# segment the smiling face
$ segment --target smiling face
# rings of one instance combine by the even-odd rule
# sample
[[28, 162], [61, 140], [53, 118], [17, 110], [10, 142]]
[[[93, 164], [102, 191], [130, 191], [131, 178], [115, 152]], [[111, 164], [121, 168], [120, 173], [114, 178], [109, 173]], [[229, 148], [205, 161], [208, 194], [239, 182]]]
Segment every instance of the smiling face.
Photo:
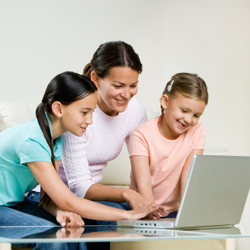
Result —
[[159, 130], [162, 135], [166, 138], [172, 140], [176, 139], [178, 136], [197, 124], [201, 115], [202, 115], [204, 110], [206, 106], [205, 102], [202, 100], [197, 100], [186, 97], [178, 93], [173, 99], [164, 94], [161, 99], [161, 105], [165, 111], [163, 117], [160, 121], [158, 125]]
[[90, 94], [84, 98], [74, 102], [66, 106], [62, 104], [62, 114], [60, 122], [62, 130], [64, 131], [64, 133], [68, 131], [77, 136], [82, 136], [88, 126], [88, 125], [92, 124], [92, 114], [97, 104], [98, 96], [96, 92], [91, 94]]
[[114, 116], [121, 112], [125, 111], [127, 107], [129, 102], [132, 98], [138, 91], [138, 76], [139, 76], [138, 72], [128, 67], [112, 67], [108, 75], [102, 79], [97, 76], [96, 72], [93, 71], [91, 74], [91, 79], [97, 87], [99, 96], [98, 105], [103, 112], [110, 116]]

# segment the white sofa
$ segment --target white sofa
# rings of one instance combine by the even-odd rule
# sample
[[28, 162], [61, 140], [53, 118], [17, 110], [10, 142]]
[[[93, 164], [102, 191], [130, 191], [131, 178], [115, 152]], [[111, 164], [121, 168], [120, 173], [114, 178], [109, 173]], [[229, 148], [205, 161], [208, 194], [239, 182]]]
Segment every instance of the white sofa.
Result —
[[[39, 103], [20, 102], [16, 101], [10, 102], [5, 101], [0, 103], [0, 132], [9, 127], [35, 118], [35, 110], [38, 104]], [[107, 185], [128, 187], [130, 182], [130, 164], [126, 146], [124, 146], [122, 151], [120, 155], [114, 160], [109, 163], [107, 167], [103, 171], [103, 179], [101, 183]], [[243, 231], [250, 231], [250, 195], [249, 195], [241, 221], [240, 226]], [[239, 245], [239, 249], [249, 249], [245, 247], [246, 243], [249, 247], [249, 239], [244, 240], [246, 241], [240, 240], [235, 243]], [[147, 112], [149, 119], [160, 114], [153, 110], [147, 110]]]

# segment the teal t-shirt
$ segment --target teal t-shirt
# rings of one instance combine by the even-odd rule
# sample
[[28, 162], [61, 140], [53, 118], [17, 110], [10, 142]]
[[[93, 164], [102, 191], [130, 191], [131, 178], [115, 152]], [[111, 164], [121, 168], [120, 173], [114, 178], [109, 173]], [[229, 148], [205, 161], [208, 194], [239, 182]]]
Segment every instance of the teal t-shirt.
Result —
[[[33, 120], [28, 122], [14, 126], [4, 130], [0, 134], [0, 206], [13, 206], [24, 200], [24, 194], [32, 189], [38, 184], [32, 173], [26, 164], [29, 162], [42, 161], [51, 162], [51, 151], [48, 145], [37, 120]], [[61, 136], [55, 140], [54, 151], [55, 160], [61, 159], [63, 143]], [[50, 122], [48, 118], [49, 123], [51, 131], [51, 128]]]

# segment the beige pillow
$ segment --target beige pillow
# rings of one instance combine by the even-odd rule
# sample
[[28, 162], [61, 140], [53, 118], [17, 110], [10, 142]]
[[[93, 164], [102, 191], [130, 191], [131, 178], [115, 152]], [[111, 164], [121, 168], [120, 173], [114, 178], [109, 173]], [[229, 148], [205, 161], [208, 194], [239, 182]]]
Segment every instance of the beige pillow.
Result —
[[7, 128], [12, 126], [18, 124], [29, 121], [30, 120], [35, 119], [35, 111], [38, 104], [37, 103], [33, 103], [14, 101], [2, 101], [4, 102], [0, 102], [0, 132]]

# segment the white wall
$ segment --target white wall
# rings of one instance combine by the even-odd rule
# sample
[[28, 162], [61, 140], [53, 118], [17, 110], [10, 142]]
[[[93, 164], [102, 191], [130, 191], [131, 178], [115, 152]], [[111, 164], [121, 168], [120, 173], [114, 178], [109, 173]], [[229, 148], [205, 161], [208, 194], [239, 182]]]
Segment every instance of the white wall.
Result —
[[183, 71], [198, 73], [207, 83], [210, 95], [209, 104], [201, 120], [207, 129], [207, 136], [206, 153], [219, 154], [250, 155], [250, 140], [248, 125], [250, 121], [250, 101], [248, 97], [250, 73], [248, 69], [250, 62], [250, 1], [246, 0], [187, 0], [94, 0], [90, 1], [84, 0], [21, 0], [0, 0], [0, 66], [1, 70], [0, 79], [0, 101], [7, 100], [39, 101], [49, 81], [57, 74], [67, 70], [81, 72], [85, 64], [89, 62], [94, 52], [101, 43], [113, 40], [123, 40], [131, 44], [140, 56], [145, 69], [140, 78], [140, 88], [137, 97], [145, 106], [155, 109], [159, 109], [159, 99], [165, 84], [173, 74]]

